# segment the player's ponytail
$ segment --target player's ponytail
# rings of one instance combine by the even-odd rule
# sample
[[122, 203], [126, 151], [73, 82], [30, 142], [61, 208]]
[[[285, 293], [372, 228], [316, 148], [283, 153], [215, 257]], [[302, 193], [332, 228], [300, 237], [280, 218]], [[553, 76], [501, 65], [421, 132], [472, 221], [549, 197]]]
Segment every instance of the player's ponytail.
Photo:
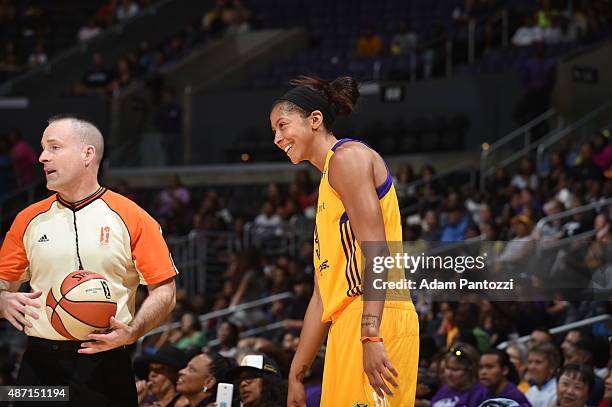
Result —
[[336, 116], [348, 116], [355, 110], [358, 99], [360, 95], [357, 82], [351, 76], [345, 76], [339, 77], [330, 82], [322, 79], [317, 76], [302, 76], [289, 82], [296, 86], [309, 86], [318, 90], [325, 95], [333, 109]]

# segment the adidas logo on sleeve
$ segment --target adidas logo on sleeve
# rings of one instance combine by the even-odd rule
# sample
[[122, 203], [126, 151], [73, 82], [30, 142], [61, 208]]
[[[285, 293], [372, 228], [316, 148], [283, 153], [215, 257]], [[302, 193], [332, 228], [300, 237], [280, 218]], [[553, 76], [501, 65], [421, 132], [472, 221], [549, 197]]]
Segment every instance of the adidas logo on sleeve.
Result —
[[46, 235], [47, 234], [43, 234], [43, 236], [41, 236], [38, 240], [39, 244], [41, 242], [49, 242], [49, 240]]

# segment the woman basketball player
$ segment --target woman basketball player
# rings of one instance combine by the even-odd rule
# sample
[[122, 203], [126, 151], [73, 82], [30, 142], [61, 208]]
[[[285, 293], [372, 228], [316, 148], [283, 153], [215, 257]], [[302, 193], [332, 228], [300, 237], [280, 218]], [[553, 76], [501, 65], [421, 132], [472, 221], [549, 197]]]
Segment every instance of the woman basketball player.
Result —
[[317, 207], [314, 250], [315, 290], [307, 310], [298, 348], [292, 363], [289, 376], [288, 406], [305, 406], [306, 397], [302, 381], [328, 333], [321, 403], [325, 407], [380, 406], [405, 407], [414, 405], [418, 359], [418, 318], [411, 300], [397, 301], [386, 300], [376, 301], [363, 301], [362, 247], [364, 242], [397, 242], [402, 241], [401, 220], [397, 197], [389, 171], [383, 159], [364, 143], [347, 139], [337, 140], [331, 129], [336, 116], [349, 115], [354, 109], [359, 93], [355, 79], [343, 76], [331, 82], [314, 77], [302, 77], [291, 82], [295, 87], [275, 102], [270, 113], [271, 128], [275, 135], [274, 143], [286, 153], [293, 164], [306, 160], [322, 172]]

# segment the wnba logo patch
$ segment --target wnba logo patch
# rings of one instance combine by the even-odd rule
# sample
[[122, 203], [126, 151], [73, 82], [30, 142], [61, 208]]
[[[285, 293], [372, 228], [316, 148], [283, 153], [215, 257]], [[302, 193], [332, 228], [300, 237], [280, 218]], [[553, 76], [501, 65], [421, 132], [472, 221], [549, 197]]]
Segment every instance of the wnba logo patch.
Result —
[[362, 403], [358, 402], [360, 403], [356, 403], [351, 406], [352, 407], [368, 407], [370, 406], [366, 403]]
[[102, 226], [100, 232], [100, 240], [99, 242], [101, 246], [107, 246], [109, 245], [110, 233], [110, 227], [108, 226]]

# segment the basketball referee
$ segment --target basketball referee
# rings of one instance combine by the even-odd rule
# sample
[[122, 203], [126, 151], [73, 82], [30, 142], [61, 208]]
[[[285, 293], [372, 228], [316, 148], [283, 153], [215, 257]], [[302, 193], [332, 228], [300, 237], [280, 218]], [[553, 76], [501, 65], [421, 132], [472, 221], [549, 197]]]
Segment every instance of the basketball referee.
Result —
[[[19, 370], [18, 384], [37, 386], [69, 386], [70, 406], [137, 406], [135, 382], [127, 345], [134, 343], [141, 336], [161, 323], [174, 307], [176, 290], [174, 280], [177, 273], [157, 222], [132, 201], [99, 185], [98, 172], [104, 149], [103, 138], [98, 128], [92, 123], [74, 116], [64, 115], [50, 118], [41, 140], [42, 150], [39, 160], [43, 165], [48, 189], [57, 193], [29, 206], [18, 214], [6, 236], [0, 252], [0, 314], [14, 326], [28, 335], [28, 345]], [[116, 318], [110, 320], [111, 331], [105, 334], [90, 334], [87, 342], [69, 340], [53, 328], [45, 312], [45, 299], [49, 290], [71, 272], [76, 270], [91, 270], [106, 278], [117, 300]], [[149, 293], [139, 311], [135, 313], [136, 290], [140, 283], [147, 285]], [[17, 293], [20, 284], [28, 280], [33, 290], [29, 293]]]

